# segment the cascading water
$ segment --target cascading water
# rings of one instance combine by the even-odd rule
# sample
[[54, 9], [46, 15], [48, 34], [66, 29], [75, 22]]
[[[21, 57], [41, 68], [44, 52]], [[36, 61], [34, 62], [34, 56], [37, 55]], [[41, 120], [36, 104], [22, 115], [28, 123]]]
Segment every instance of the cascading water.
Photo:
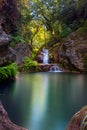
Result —
[[43, 49], [43, 53], [42, 51], [43, 55], [43, 64], [48, 64], [49, 58], [49, 53], [47, 49]]
[[60, 68], [56, 65], [54, 65], [50, 68], [50, 72], [61, 72]]
[[[44, 50], [40, 53], [43, 55], [43, 63], [44, 65], [48, 64], [50, 65], [49, 66], [50, 73], [51, 72], [62, 72], [61, 68], [59, 68], [57, 64], [49, 64], [49, 56], [49, 52], [48, 49], [42, 49]], [[51, 66], [51, 67], [50, 68], [50, 66]]]

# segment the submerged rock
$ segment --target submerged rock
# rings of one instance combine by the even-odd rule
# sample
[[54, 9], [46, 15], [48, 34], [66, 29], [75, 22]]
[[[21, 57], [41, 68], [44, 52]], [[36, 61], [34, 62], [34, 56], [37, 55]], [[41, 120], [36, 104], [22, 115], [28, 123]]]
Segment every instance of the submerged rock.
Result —
[[67, 126], [66, 130], [87, 130], [87, 106], [84, 106], [81, 110], [76, 113], [71, 119], [68, 125]]
[[9, 45], [11, 41], [11, 37], [3, 31], [3, 29], [1, 25], [0, 26], [0, 66], [7, 65], [5, 64], [9, 64], [14, 61], [15, 61], [16, 57], [15, 52], [12, 48], [9, 47]]
[[9, 118], [7, 113], [3, 107], [2, 103], [0, 101], [0, 130], [28, 130], [15, 124], [11, 122]]

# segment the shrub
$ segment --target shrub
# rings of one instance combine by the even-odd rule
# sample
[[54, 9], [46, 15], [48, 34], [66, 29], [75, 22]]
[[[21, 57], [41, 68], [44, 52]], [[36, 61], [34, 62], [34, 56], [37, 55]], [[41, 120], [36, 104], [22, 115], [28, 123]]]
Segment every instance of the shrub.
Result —
[[77, 30], [78, 34], [81, 35], [85, 32], [87, 32], [87, 20], [85, 20], [84, 25]]
[[0, 82], [14, 77], [16, 75], [17, 71], [17, 69], [16, 64], [12, 64], [7, 66], [1, 67], [0, 68]]
[[64, 38], [69, 35], [72, 31], [72, 29], [64, 24], [62, 26], [62, 30], [59, 35], [60, 38]]
[[25, 43], [25, 41], [23, 37], [18, 35], [13, 35], [15, 36], [11, 35], [12, 40], [11, 44], [12, 45], [10, 46], [14, 48], [17, 43], [21, 43], [21, 44]]
[[24, 60], [24, 64], [23, 62], [22, 66], [19, 67], [20, 71], [21, 69], [24, 70], [28, 70], [33, 71], [33, 67], [34, 69], [37, 65], [37, 62], [28, 57], [25, 57]]

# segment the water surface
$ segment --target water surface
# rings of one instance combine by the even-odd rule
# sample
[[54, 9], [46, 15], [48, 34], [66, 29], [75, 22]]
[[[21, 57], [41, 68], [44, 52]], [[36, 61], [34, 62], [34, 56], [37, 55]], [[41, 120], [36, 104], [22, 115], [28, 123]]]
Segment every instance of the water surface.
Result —
[[17, 124], [27, 128], [30, 130], [65, 130], [66, 126], [70, 119], [73, 115], [75, 113], [82, 107], [87, 104], [87, 75], [81, 74], [60, 73], [27, 73], [25, 74], [21, 74], [17, 75], [16, 81], [12, 82], [6, 82], [2, 84], [0, 84], [0, 98], [12, 121]]

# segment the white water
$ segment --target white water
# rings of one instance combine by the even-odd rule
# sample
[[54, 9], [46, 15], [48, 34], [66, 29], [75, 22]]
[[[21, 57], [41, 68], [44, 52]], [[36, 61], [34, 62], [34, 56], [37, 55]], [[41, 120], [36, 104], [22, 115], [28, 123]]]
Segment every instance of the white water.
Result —
[[42, 51], [43, 55], [43, 64], [48, 64], [49, 58], [49, 53], [47, 49], [43, 49], [43, 53]]
[[60, 68], [56, 65], [54, 65], [50, 68], [50, 72], [61, 72]]

